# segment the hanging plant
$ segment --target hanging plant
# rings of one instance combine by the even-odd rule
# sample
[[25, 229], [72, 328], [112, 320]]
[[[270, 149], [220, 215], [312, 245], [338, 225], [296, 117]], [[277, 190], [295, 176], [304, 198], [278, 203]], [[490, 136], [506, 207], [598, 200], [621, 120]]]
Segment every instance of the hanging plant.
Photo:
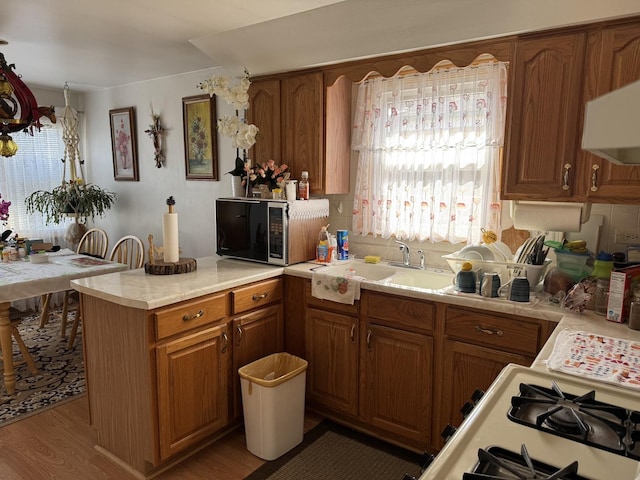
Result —
[[69, 182], [64, 182], [50, 191], [41, 190], [34, 192], [26, 198], [27, 213], [39, 212], [44, 215], [46, 224], [57, 224], [69, 216], [73, 216], [76, 223], [86, 223], [87, 218], [93, 220], [97, 217], [102, 217], [113, 205], [117, 197], [115, 193], [104, 190], [97, 186], [90, 184], [85, 184], [80, 178]]

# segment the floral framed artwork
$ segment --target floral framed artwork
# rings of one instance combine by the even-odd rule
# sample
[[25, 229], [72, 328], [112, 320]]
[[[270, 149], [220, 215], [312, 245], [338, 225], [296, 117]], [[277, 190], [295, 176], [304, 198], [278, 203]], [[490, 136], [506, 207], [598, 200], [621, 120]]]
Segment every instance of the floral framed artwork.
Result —
[[218, 180], [217, 138], [216, 133], [216, 111], [215, 96], [204, 95], [185, 97], [181, 100], [183, 104], [183, 121], [186, 177], [187, 180]]
[[137, 146], [135, 126], [135, 111], [134, 107], [128, 107], [124, 108], [109, 110], [113, 159], [114, 179], [117, 181], [139, 181], [139, 176], [137, 154]]

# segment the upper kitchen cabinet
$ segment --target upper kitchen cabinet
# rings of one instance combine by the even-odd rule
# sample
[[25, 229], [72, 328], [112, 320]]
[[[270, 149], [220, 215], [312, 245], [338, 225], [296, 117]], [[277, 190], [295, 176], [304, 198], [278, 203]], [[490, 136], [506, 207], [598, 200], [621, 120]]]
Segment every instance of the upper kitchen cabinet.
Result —
[[288, 164], [294, 179], [300, 179], [302, 171], [309, 171], [312, 194], [328, 194], [349, 193], [349, 179], [351, 116], [351, 95], [352, 83], [343, 76], [330, 85], [325, 85], [323, 72], [298, 73], [254, 80], [250, 88], [250, 107], [247, 113], [248, 120], [261, 130], [251, 153], [255, 162], [259, 164], [271, 159]]
[[502, 172], [502, 198], [511, 200], [536, 199], [566, 201], [575, 196], [578, 144], [578, 121], [582, 107], [582, 81], [586, 36], [585, 32], [523, 37], [515, 42], [510, 73], [508, 97], [507, 129], [505, 137], [506, 149]]
[[[634, 23], [620, 24], [590, 33], [588, 37], [587, 48], [586, 73], [583, 103], [640, 79], [640, 22], [636, 19]], [[581, 170], [585, 178], [580, 182], [586, 186], [586, 195], [589, 200], [595, 202], [620, 203], [640, 203], [640, 166], [619, 166], [581, 149], [580, 151], [585, 167]]]

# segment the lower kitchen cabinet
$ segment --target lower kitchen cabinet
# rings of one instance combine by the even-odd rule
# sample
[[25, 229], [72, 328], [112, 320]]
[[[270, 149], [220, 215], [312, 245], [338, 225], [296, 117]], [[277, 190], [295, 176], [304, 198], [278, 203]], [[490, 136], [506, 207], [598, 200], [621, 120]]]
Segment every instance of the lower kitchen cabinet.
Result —
[[156, 346], [156, 355], [158, 382], [158, 415], [160, 459], [164, 460], [220, 430], [228, 424], [228, 383], [230, 340], [227, 331], [227, 323], [223, 324], [165, 342]]
[[354, 417], [358, 416], [358, 354], [359, 350], [358, 341], [358, 318], [315, 308], [307, 308], [305, 321], [306, 339], [306, 358], [308, 362], [307, 379], [307, 394], [308, 400], [312, 405], [326, 408], [338, 413]]
[[97, 449], [116, 461], [145, 476], [151, 476], [202, 446], [225, 434], [242, 420], [235, 414], [240, 403], [238, 367], [268, 354], [283, 350], [282, 278], [276, 278], [250, 284], [151, 310], [146, 310], [120, 305], [94, 296], [82, 295], [84, 352], [91, 424], [96, 431]]
[[252, 362], [271, 354], [283, 351], [283, 310], [282, 303], [262, 308], [233, 318], [232, 324], [233, 328], [233, 398], [234, 418], [242, 417], [242, 399], [238, 369]]
[[440, 412], [435, 423], [434, 436], [441, 447], [444, 440], [439, 436], [448, 424], [456, 427], [460, 425], [464, 415], [459, 411], [471, 398], [476, 390], [486, 391], [503, 368], [510, 363], [528, 366], [532, 363], [537, 353], [553, 330], [551, 323], [541, 320], [521, 318], [454, 306], [447, 306], [444, 327], [441, 382], [439, 393]]
[[307, 384], [307, 398], [311, 406], [326, 415], [368, 431], [376, 436], [422, 451], [426, 449], [430, 441], [431, 423], [433, 346], [434, 342], [432, 333], [434, 309], [433, 303], [363, 291], [361, 301], [352, 307], [315, 299], [310, 296], [310, 288], [306, 288], [308, 309], [305, 318], [306, 358], [309, 362]]

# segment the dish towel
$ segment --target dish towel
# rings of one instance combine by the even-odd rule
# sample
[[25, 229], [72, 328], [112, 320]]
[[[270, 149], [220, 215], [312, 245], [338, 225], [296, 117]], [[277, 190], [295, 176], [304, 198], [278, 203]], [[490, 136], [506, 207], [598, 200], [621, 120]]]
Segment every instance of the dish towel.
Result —
[[364, 277], [353, 275], [340, 276], [332, 275], [314, 271], [312, 277], [312, 294], [315, 298], [353, 305], [355, 301], [360, 299], [360, 285]]
[[552, 353], [547, 361], [547, 365], [549, 369], [635, 389], [640, 389], [640, 342], [604, 336], [582, 331], [574, 331], [570, 329], [566, 329], [559, 332]]

